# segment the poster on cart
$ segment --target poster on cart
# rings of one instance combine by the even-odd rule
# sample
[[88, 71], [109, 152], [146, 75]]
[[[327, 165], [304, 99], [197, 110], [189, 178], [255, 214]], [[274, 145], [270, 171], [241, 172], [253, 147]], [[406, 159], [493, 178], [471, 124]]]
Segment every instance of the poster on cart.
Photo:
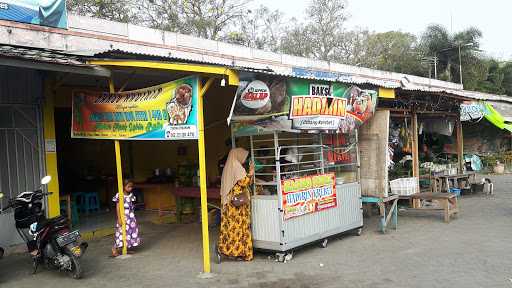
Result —
[[73, 138], [108, 139], [141, 140], [171, 140], [198, 139], [197, 119], [198, 77], [188, 77], [159, 85], [142, 89], [116, 93], [77, 90], [73, 92], [72, 117], [72, 129], [71, 133]]
[[321, 211], [327, 209], [337, 207], [337, 199], [335, 183], [335, 173], [327, 173], [329, 174], [314, 175], [297, 178], [281, 180], [282, 205], [284, 213], [284, 220], [286, 220], [307, 214]]
[[316, 81], [300, 79], [263, 78], [257, 79], [245, 79], [240, 83], [229, 120], [233, 133], [238, 136], [268, 133], [275, 131], [299, 132], [304, 130], [311, 131], [326, 131], [348, 133], [356, 129], [374, 114], [378, 98], [378, 91], [362, 89], [354, 85], [334, 82]]

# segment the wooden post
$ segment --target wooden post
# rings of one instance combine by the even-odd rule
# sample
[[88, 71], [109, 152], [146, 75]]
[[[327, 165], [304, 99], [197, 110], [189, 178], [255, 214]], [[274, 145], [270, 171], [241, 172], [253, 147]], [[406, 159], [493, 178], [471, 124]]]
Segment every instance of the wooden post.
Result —
[[463, 135], [462, 124], [459, 116], [456, 120], [456, 132], [457, 144], [456, 142], [457, 147], [457, 151], [459, 168], [459, 174], [462, 174], [464, 170], [463, 171], [464, 165], [463, 145]]
[[210, 273], [210, 261], [209, 238], [208, 224], [207, 195], [206, 166], [205, 151], [204, 130], [203, 99], [204, 95], [213, 82], [213, 78], [210, 78], [203, 87], [200, 78], [198, 85], [198, 99], [197, 112], [198, 124], [197, 122], [198, 130], [198, 149], [200, 186], [201, 204], [202, 235], [203, 257], [203, 273]]
[[[122, 170], [122, 164], [120, 146], [119, 140], [115, 140], [114, 145], [115, 143], [116, 172], [117, 170], [118, 198], [118, 209], [117, 214], [118, 212], [122, 233], [122, 239], [123, 243], [122, 254], [127, 256], [127, 246], [126, 223], [126, 219], [124, 209], [125, 211], [124, 204], [124, 190]], [[113, 80], [110, 77], [109, 82], [109, 89], [110, 93], [114, 93], [115, 91]]]
[[[412, 111], [412, 118], [411, 116], [412, 122], [411, 127], [413, 140], [412, 143], [412, 154], [413, 162], [412, 160], [413, 177], [417, 177], [418, 180], [417, 185], [418, 192], [420, 191], [419, 188], [419, 164], [419, 154], [418, 147], [419, 143], [418, 138], [418, 124], [417, 113], [414, 111]], [[418, 209], [419, 205], [419, 200], [414, 200], [413, 203], [413, 207]]]

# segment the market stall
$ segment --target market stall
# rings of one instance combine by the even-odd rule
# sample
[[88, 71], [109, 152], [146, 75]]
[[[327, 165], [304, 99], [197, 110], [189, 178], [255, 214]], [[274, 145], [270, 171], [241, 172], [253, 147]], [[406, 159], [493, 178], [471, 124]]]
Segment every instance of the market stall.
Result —
[[[420, 192], [447, 192], [458, 193], [461, 188], [468, 188], [472, 174], [465, 169], [463, 153], [462, 126], [460, 120], [460, 109], [461, 99], [453, 98], [446, 94], [436, 93], [425, 93], [406, 91], [400, 91], [394, 99], [383, 99], [379, 104], [379, 108], [374, 117], [360, 129], [360, 144], [362, 152], [361, 168], [362, 172], [362, 194], [369, 199], [368, 203], [385, 203], [390, 196], [397, 195], [399, 199], [409, 200], [413, 208], [420, 208], [421, 202], [434, 200], [437, 194], [426, 194]], [[385, 214], [385, 210], [381, 208], [381, 229], [384, 231], [386, 225], [391, 216]], [[391, 214], [396, 207], [396, 199], [388, 204]], [[450, 183], [442, 187], [435, 184]]]
[[238, 146], [242, 146], [250, 151], [250, 158], [256, 165], [253, 188], [252, 203], [252, 229], [255, 248], [279, 252], [280, 260], [288, 259], [294, 249], [310, 243], [319, 242], [325, 247], [330, 236], [353, 230], [359, 234], [363, 225], [361, 206], [359, 158], [357, 127], [373, 115], [377, 98], [377, 92], [339, 83], [317, 82], [295, 79], [254, 78], [241, 82], [233, 108], [231, 123], [233, 139], [240, 139]]
[[[115, 152], [99, 161], [115, 158], [115, 166], [119, 195], [119, 201], [123, 201], [123, 174], [135, 178], [135, 188], [142, 191], [145, 209], [156, 210], [161, 214], [170, 210], [182, 210], [183, 198], [199, 198], [201, 209], [203, 264], [203, 272], [210, 272], [208, 217], [207, 201], [210, 195], [207, 189], [208, 184], [215, 182], [212, 174], [209, 180], [205, 171], [217, 170], [206, 166], [205, 139], [213, 139], [209, 155], [216, 157], [219, 132], [212, 136], [209, 131], [216, 131], [215, 126], [206, 132], [204, 119], [209, 117], [207, 124], [211, 124], [213, 116], [221, 111], [229, 113], [221, 109], [203, 114], [204, 96], [207, 92], [218, 94], [216, 98], [208, 101], [229, 107], [220, 96], [236, 92], [226, 85], [238, 85], [238, 75], [230, 69], [205, 65], [143, 61], [111, 60], [93, 60], [94, 64], [107, 66], [115, 72], [117, 85], [122, 88], [117, 91], [112, 78], [109, 82], [109, 93], [96, 89], [72, 89], [72, 99], [71, 136], [75, 142], [84, 139], [93, 139], [99, 143], [114, 143]], [[123, 211], [119, 212], [123, 228], [126, 223]], [[221, 135], [230, 133], [224, 126]], [[123, 91], [129, 86], [133, 90]], [[123, 243], [127, 240], [124, 234]], [[126, 163], [123, 168], [122, 160]]]

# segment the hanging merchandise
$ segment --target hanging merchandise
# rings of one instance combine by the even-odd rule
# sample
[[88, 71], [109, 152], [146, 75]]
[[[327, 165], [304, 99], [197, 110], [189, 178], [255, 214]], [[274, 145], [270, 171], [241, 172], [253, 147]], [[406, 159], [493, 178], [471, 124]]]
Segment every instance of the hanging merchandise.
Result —
[[425, 120], [421, 122], [420, 126], [422, 127], [422, 132], [427, 133], [436, 133], [442, 135], [448, 136], [452, 136], [454, 129], [454, 125], [453, 120], [441, 119], [428, 119], [430, 120]]

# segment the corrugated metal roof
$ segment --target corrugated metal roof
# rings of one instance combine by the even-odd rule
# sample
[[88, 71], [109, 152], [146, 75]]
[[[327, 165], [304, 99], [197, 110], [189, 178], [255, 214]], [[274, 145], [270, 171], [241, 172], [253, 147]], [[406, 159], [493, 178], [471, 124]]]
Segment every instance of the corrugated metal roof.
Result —
[[95, 54], [94, 57], [113, 59], [132, 59], [162, 61], [178, 61], [190, 63], [225, 66], [242, 72], [257, 73], [285, 77], [292, 77], [305, 79], [331, 81], [334, 82], [342, 82], [354, 84], [369, 84], [387, 88], [400, 88], [400, 81], [393, 79], [378, 77], [373, 77], [360, 74], [356, 74], [331, 71], [326, 71], [310, 69], [305, 68], [270, 65], [261, 68], [233, 65], [234, 61], [229, 63], [218, 61], [205, 61], [206, 58], [200, 59], [192, 57], [185, 57], [165, 56], [153, 54], [135, 53], [118, 49], [114, 49]]
[[[95, 54], [94, 57], [114, 59], [130, 59], [179, 62], [225, 66], [242, 72], [263, 74], [284, 77], [292, 77], [304, 79], [351, 83], [352, 84], [368, 84], [386, 88], [391, 88], [400, 89], [406, 91], [412, 91], [440, 93], [476, 100], [491, 100], [512, 103], [512, 98], [505, 95], [496, 95], [459, 89], [460, 84], [425, 78], [417, 76], [404, 74], [383, 72], [385, 74], [394, 76], [389, 78], [375, 75], [367, 75], [355, 73], [347, 73], [332, 71], [317, 70], [308, 68], [278, 66], [274, 65], [269, 65], [259, 68], [243, 66], [233, 65], [234, 61], [230, 63], [210, 59], [210, 61], [204, 61], [208, 58], [166, 56], [154, 54], [138, 53], [120, 50], [121, 49], [114, 49]], [[360, 72], [367, 71], [380, 71], [361, 67]], [[359, 72], [359, 67], [353, 67], [356, 68], [355, 72]]]
[[40, 49], [24, 47], [8, 45], [0, 45], [0, 56], [18, 59], [21, 60], [25, 60], [55, 64], [67, 65], [76, 66], [91, 66], [80, 60], [80, 58], [74, 55], [66, 54], [55, 50], [45, 49]]

